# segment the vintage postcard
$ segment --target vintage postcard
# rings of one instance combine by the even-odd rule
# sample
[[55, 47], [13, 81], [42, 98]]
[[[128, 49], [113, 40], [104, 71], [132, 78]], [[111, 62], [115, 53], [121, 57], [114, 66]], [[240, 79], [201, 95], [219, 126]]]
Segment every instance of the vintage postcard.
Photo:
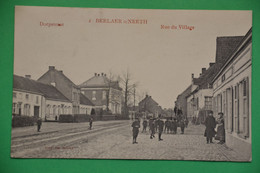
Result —
[[14, 65], [11, 152], [11, 158], [74, 158], [182, 160], [225, 161], [251, 161], [251, 101], [252, 11], [176, 10], [78, 8], [60, 7], [15, 6], [15, 16]]

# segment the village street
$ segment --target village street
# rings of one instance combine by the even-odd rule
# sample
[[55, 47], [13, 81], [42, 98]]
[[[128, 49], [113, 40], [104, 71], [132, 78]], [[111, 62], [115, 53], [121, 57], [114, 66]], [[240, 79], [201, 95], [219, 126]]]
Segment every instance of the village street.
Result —
[[158, 136], [156, 133], [156, 138], [152, 139], [149, 138], [149, 132], [141, 133], [142, 125], [137, 140], [138, 144], [132, 144], [132, 133], [131, 125], [132, 121], [128, 120], [119, 120], [117, 121], [98, 121], [93, 123], [93, 130], [88, 130], [89, 123], [66, 123], [44, 122], [40, 133], [36, 131], [36, 126], [31, 127], [15, 128], [12, 131], [11, 157], [36, 158], [98, 158], [103, 159], [107, 158], [116, 159], [156, 159], [179, 160], [206, 160], [227, 161], [231, 160], [236, 161], [243, 160], [243, 157], [237, 153], [223, 145], [219, 145], [215, 140], [213, 144], [207, 144], [204, 136], [203, 135], [205, 127], [202, 125], [190, 125], [185, 130], [185, 134], [180, 134], [180, 129], [178, 129], [178, 134], [162, 134], [163, 141], [158, 141]]

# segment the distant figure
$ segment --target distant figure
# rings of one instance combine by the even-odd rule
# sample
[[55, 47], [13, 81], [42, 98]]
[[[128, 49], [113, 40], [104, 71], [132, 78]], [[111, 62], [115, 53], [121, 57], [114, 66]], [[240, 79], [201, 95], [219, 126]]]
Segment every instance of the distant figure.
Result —
[[90, 116], [89, 121], [89, 130], [93, 129], [92, 128], [93, 120], [92, 116]]
[[149, 124], [149, 130], [151, 133], [151, 128], [153, 121], [153, 120], [150, 116], [149, 122], [148, 126]]
[[173, 121], [172, 117], [169, 121], [169, 129], [170, 133], [173, 133]]
[[215, 130], [214, 130], [216, 126], [216, 122], [214, 117], [213, 116], [213, 111], [210, 111], [205, 121], [205, 125], [206, 127], [204, 135], [206, 137], [207, 143], [207, 144], [209, 143], [213, 143], [212, 139], [215, 135], [216, 134]]
[[170, 122], [168, 118], [167, 119], [165, 122], [165, 127], [164, 131], [165, 133], [169, 133], [170, 126]]
[[223, 114], [221, 111], [219, 114], [218, 112], [219, 118], [217, 120], [217, 126], [218, 124], [217, 129], [217, 134], [215, 138], [215, 139], [221, 141], [217, 144], [224, 144], [225, 142], [225, 135], [224, 120]]
[[184, 134], [185, 123], [183, 119], [181, 119], [180, 122], [181, 134]]
[[151, 121], [150, 127], [150, 131], [151, 135], [150, 134], [150, 139], [152, 139], [156, 136], [154, 136], [155, 132], [155, 122], [153, 118]]
[[146, 119], [144, 119], [143, 122], [143, 128], [142, 132], [146, 132], [147, 125], [148, 123]]
[[185, 118], [185, 126], [187, 129], [189, 122], [188, 118]]
[[37, 119], [37, 130], [39, 133], [41, 128], [42, 122], [42, 121], [40, 117]]
[[155, 122], [155, 132], [157, 132], [158, 128], [158, 119], [155, 119], [154, 124]]
[[161, 119], [159, 114], [158, 125], [158, 133], [159, 131], [158, 136], [158, 140], [161, 141], [163, 140], [161, 137], [163, 130], [164, 125], [164, 121], [162, 120]]
[[174, 118], [172, 124], [173, 128], [172, 126], [173, 132], [175, 134], [177, 134], [177, 125], [178, 127], [177, 122], [177, 120], [178, 119]]
[[132, 124], [132, 126], [133, 130], [132, 128], [133, 134], [133, 144], [137, 144], [137, 141], [136, 140], [139, 132], [140, 124], [139, 120], [136, 118], [135, 119], [135, 120]]

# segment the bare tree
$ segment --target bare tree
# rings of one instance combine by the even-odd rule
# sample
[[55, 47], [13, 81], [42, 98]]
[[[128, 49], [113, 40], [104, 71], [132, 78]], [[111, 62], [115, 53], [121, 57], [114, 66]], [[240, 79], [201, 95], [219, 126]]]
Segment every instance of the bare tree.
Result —
[[120, 79], [121, 84], [122, 84], [124, 95], [124, 116], [128, 117], [129, 110], [128, 105], [129, 107], [129, 102], [131, 98], [131, 96], [136, 86], [136, 84], [132, 82], [132, 77], [128, 69], [127, 71], [123, 73], [123, 75]]
[[108, 75], [106, 83], [107, 83], [108, 87], [108, 89], [106, 93], [106, 111], [109, 111], [110, 95], [111, 90], [114, 80], [114, 76], [111, 70], [110, 70]]

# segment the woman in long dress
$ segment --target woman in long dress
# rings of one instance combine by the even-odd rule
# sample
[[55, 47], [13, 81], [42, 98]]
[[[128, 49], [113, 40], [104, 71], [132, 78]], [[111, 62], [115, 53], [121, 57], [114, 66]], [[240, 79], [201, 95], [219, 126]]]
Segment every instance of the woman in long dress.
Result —
[[225, 142], [225, 134], [224, 121], [224, 117], [222, 112], [220, 112], [219, 114], [218, 112], [219, 118], [217, 120], [217, 126], [218, 124], [217, 128], [217, 132], [216, 139], [220, 141], [218, 144], [224, 144]]

